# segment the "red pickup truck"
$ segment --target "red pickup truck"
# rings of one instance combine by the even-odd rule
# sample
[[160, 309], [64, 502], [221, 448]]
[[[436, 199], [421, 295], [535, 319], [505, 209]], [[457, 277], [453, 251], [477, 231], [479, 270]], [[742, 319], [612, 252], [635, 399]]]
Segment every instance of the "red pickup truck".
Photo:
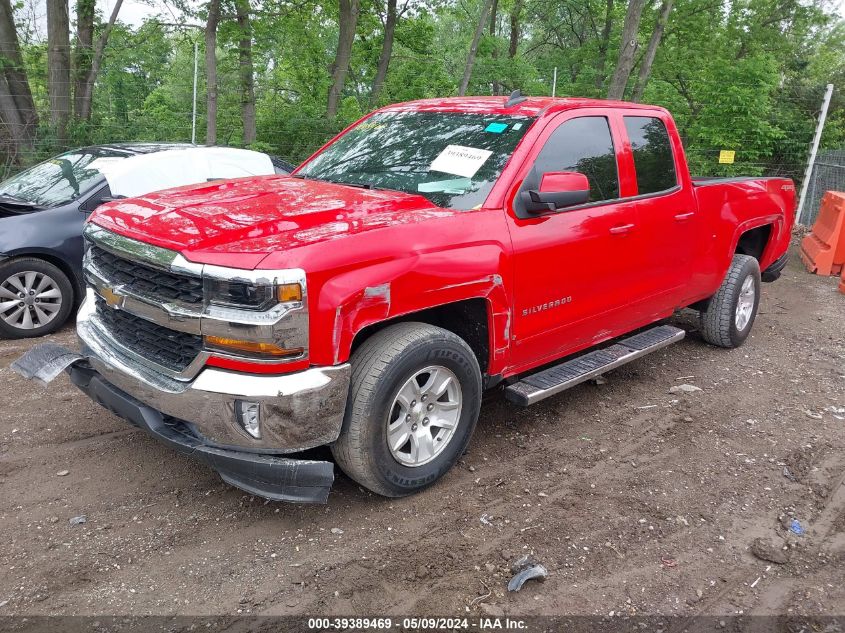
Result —
[[666, 110], [634, 103], [514, 96], [438, 99], [389, 106], [368, 115], [325, 145], [292, 174], [215, 182], [109, 203], [93, 212], [85, 232], [87, 296], [77, 318], [81, 353], [46, 343], [15, 362], [18, 372], [48, 381], [66, 369], [75, 384], [97, 402], [177, 448], [206, 461], [229, 483], [272, 500], [325, 501], [333, 479], [333, 464], [302, 451], [327, 445], [346, 475], [381, 495], [402, 496], [427, 488], [451, 468], [467, 446], [478, 418], [483, 390], [499, 386], [513, 403], [526, 406], [682, 338], [685, 331], [659, 322], [685, 306], [700, 311], [704, 340], [731, 349], [748, 337], [758, 308], [761, 281], [776, 280], [785, 263], [794, 211], [794, 184], [783, 178], [691, 179], [675, 124]]

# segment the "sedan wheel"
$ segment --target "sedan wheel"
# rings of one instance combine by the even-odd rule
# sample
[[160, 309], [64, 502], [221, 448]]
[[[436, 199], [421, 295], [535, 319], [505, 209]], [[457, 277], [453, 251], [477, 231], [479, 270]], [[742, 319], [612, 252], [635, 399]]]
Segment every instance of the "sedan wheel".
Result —
[[31, 330], [47, 326], [59, 313], [62, 306], [62, 294], [56, 281], [46, 274], [35, 271], [24, 271], [8, 276], [0, 285], [0, 317], [9, 325], [18, 329]]
[[74, 292], [72, 284], [65, 273], [52, 263], [36, 258], [23, 257], [15, 259], [9, 259], [0, 263], [0, 337], [13, 338], [24, 338], [42, 336], [53, 332], [62, 326], [69, 316], [74, 304]]

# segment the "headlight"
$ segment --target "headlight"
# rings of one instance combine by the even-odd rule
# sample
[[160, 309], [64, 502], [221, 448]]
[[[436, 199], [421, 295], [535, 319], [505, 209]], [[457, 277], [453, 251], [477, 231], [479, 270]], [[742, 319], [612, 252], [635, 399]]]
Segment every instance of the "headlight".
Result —
[[205, 278], [205, 293], [210, 303], [230, 307], [253, 310], [265, 310], [279, 303], [302, 302], [302, 289], [299, 283], [293, 283], [277, 285], [271, 284], [261, 284], [243, 281], [230, 281], [213, 278]]

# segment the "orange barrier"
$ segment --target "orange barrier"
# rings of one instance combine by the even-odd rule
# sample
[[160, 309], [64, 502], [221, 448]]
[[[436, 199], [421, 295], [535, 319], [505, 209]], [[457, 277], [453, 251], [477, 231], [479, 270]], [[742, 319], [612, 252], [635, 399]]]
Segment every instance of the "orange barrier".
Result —
[[800, 249], [800, 256], [809, 271], [821, 275], [839, 275], [845, 267], [845, 192], [828, 191], [823, 196], [818, 216], [809, 235], [802, 239]]
[[843, 267], [842, 276], [840, 283], [838, 287], [839, 291], [844, 294], [845, 294], [845, 267]]

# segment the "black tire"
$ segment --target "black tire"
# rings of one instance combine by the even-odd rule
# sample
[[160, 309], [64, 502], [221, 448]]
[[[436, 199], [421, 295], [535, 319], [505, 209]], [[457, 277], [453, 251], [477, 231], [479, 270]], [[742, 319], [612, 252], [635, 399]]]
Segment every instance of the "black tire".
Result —
[[[400, 323], [381, 330], [364, 342], [351, 356], [352, 371], [350, 391], [341, 433], [331, 449], [338, 465], [349, 477], [375, 493], [389, 497], [400, 497], [418, 492], [431, 485], [447, 472], [464, 452], [475, 427], [481, 403], [481, 374], [475, 354], [460, 337], [444, 329], [422, 323]], [[433, 366], [449, 369], [460, 386], [460, 407], [456, 425], [445, 445], [428, 463], [412, 466], [404, 465], [392, 454], [387, 442], [389, 417], [397, 412], [394, 401], [398, 394], [419, 373]], [[433, 435], [437, 425], [432, 424], [428, 432]]]
[[[36, 274], [33, 278], [36, 286], [46, 277], [52, 280], [52, 285], [61, 296], [57, 298], [51, 297], [39, 300], [38, 310], [43, 314], [47, 314], [46, 305], [59, 305], [58, 309], [50, 311], [49, 320], [39, 315], [34, 306], [24, 305], [24, 310], [28, 311], [32, 327], [25, 327], [27, 323], [25, 316], [21, 313], [19, 325], [15, 316], [23, 300], [16, 305], [10, 305], [6, 310], [0, 310], [0, 337], [14, 339], [44, 336], [58, 330], [66, 321], [74, 306], [74, 293], [73, 286], [67, 276], [56, 266], [46, 261], [31, 257], [21, 257], [0, 263], [0, 308], [4, 303], [9, 304], [19, 298], [20, 289], [11, 282], [12, 278], [20, 282], [16, 275]], [[43, 325], [37, 325], [41, 320], [45, 321]]]
[[[710, 344], [726, 348], [736, 348], [743, 344], [751, 331], [759, 306], [761, 286], [761, 275], [758, 262], [754, 257], [739, 254], [735, 255], [725, 278], [716, 294], [709, 301], [705, 309], [700, 312], [701, 329], [703, 338]], [[739, 329], [737, 322], [737, 310], [745, 283], [750, 283], [754, 290], [753, 302], [747, 322]]]

